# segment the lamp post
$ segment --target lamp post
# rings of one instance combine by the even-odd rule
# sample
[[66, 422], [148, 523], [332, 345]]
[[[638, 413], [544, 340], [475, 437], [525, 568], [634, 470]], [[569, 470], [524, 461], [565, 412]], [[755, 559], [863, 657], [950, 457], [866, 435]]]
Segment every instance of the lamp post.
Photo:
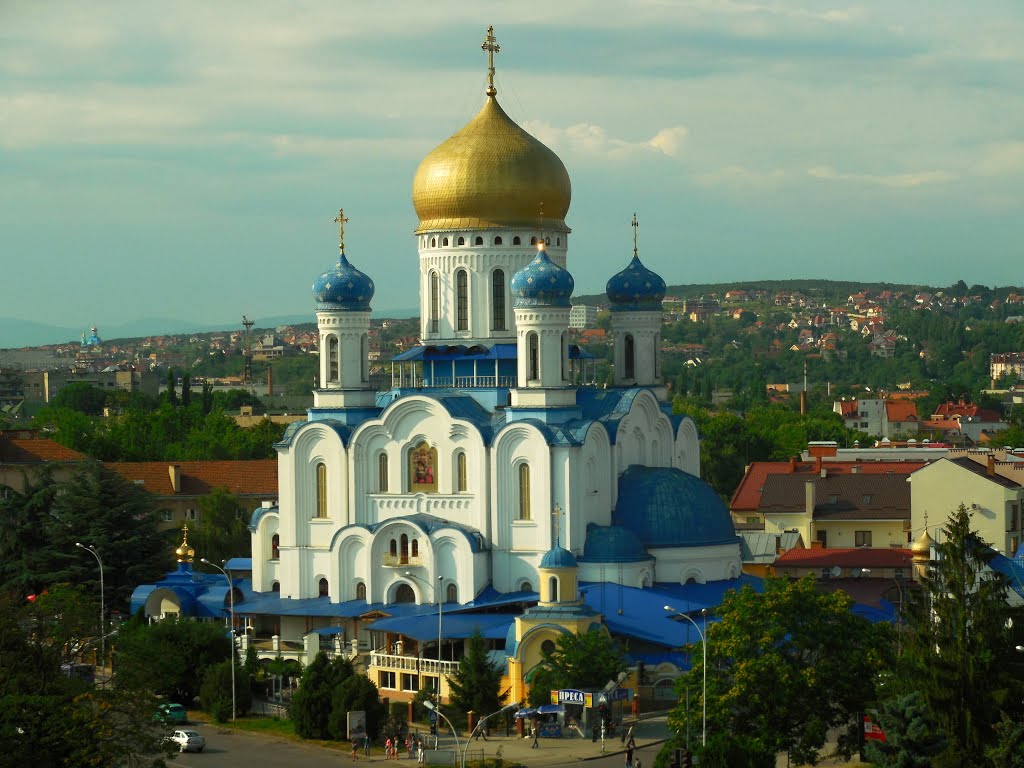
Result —
[[429, 700], [425, 700], [423, 703], [425, 707], [443, 719], [449, 726], [452, 731], [453, 735], [459, 755], [462, 756], [462, 750], [460, 746], [456, 730], [449, 719], [440, 711], [439, 707]]
[[231, 578], [226, 570], [205, 558], [201, 558], [201, 562], [215, 568], [219, 571], [224, 574], [228, 582], [229, 592], [230, 620], [231, 664], [232, 708], [232, 721], [236, 721], [236, 704], [235, 657], [236, 653], [235, 640], [235, 620], [233, 594], [233, 586]]
[[101, 642], [101, 660], [104, 671], [106, 667], [105, 642], [105, 599], [104, 572], [103, 563], [96, 549], [92, 546], [76, 542], [75, 546], [91, 553], [95, 558], [99, 566], [100, 582], [100, 617], [99, 630]]
[[500, 715], [505, 714], [510, 711], [519, 708], [522, 702], [516, 702], [507, 705], [500, 710], [484, 717], [477, 723], [463, 747], [460, 753], [460, 767], [465, 768], [467, 754], [469, 746], [477, 732], [481, 730], [484, 724], [491, 718]]
[[406, 577], [414, 579], [431, 586], [436, 601], [438, 605], [438, 667], [437, 690], [436, 692], [438, 705], [440, 705], [441, 671], [441, 656], [443, 604], [439, 591], [444, 576], [437, 575], [437, 584], [433, 585], [425, 579], [411, 572], [407, 571], [403, 573]]
[[[702, 670], [703, 672], [703, 684], [702, 705], [703, 709], [702, 720], [702, 746], [706, 746], [707, 718], [706, 719], [707, 703], [707, 644], [705, 635], [701, 630], [700, 626], [688, 614], [680, 612], [671, 606], [665, 605], [664, 610], [671, 613], [686, 619], [696, 628], [701, 639], [703, 656]], [[702, 614], [706, 615], [706, 609], [702, 609]]]

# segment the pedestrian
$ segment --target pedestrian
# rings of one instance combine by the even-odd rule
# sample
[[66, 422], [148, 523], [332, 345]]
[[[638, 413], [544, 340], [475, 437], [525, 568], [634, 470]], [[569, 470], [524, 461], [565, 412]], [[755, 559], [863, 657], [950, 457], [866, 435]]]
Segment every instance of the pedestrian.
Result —
[[390, 737], [387, 737], [385, 744], [385, 759], [391, 759], [392, 742]]
[[371, 740], [368, 734], [364, 736], [363, 748], [364, 756], [369, 758], [371, 747]]
[[422, 739], [418, 740], [417, 749], [418, 764], [423, 766], [425, 759], [425, 748]]
[[357, 741], [354, 737], [351, 742], [351, 757], [353, 761], [358, 762], [358, 748]]
[[634, 747], [631, 743], [630, 745], [626, 747], [625, 758], [625, 764], [626, 768], [633, 768], [633, 759]]
[[531, 747], [533, 749], [539, 748], [539, 740], [538, 742], [539, 734], [539, 730], [535, 722], [533, 729], [533, 741]]
[[407, 736], [405, 740], [405, 747], [407, 752], [408, 758], [410, 760], [414, 758], [413, 749], [413, 742], [412, 738]]

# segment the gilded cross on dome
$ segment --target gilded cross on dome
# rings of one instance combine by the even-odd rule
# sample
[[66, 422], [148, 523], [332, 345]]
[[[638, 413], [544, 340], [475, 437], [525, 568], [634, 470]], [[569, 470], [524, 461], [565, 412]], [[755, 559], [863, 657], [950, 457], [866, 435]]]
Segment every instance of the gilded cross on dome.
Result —
[[493, 97], [496, 93], [496, 89], [494, 85], [494, 77], [495, 73], [494, 62], [494, 54], [500, 52], [500, 46], [496, 41], [493, 31], [493, 25], [488, 27], [487, 34], [481, 48], [488, 53], [488, 86], [486, 92], [487, 95]]
[[338, 216], [333, 221], [339, 224], [339, 241], [341, 254], [344, 254], [345, 247], [344, 242], [344, 225], [350, 220], [344, 216], [343, 209], [339, 208]]
[[555, 545], [556, 547], [560, 545], [560, 519], [563, 513], [558, 503], [556, 502], [552, 511], [553, 524], [555, 537]]
[[638, 256], [637, 238], [638, 232], [638, 222], [636, 213], [634, 212], [631, 225], [634, 230], [634, 257]]

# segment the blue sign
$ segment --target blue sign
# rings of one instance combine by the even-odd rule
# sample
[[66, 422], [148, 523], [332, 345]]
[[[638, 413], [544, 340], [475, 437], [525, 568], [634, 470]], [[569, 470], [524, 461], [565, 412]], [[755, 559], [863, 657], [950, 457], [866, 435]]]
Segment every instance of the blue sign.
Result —
[[629, 695], [629, 690], [624, 688], [616, 688], [607, 694], [607, 699], [611, 701], [627, 700]]
[[561, 689], [557, 691], [557, 702], [552, 703], [569, 704], [576, 704], [586, 706], [592, 706], [592, 694], [574, 689]]

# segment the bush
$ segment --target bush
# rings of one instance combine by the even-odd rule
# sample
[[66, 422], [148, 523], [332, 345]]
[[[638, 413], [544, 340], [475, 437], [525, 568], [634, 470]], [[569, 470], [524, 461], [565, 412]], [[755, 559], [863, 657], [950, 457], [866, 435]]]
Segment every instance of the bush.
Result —
[[[220, 722], [231, 718], [231, 682], [232, 676], [231, 659], [207, 667], [203, 675], [199, 698], [201, 707]], [[238, 715], [246, 715], [251, 711], [252, 703], [251, 683], [244, 667], [235, 667], [236, 691], [236, 711]], [[225, 700], [227, 704], [227, 716], [220, 720], [217, 715], [217, 709]]]

